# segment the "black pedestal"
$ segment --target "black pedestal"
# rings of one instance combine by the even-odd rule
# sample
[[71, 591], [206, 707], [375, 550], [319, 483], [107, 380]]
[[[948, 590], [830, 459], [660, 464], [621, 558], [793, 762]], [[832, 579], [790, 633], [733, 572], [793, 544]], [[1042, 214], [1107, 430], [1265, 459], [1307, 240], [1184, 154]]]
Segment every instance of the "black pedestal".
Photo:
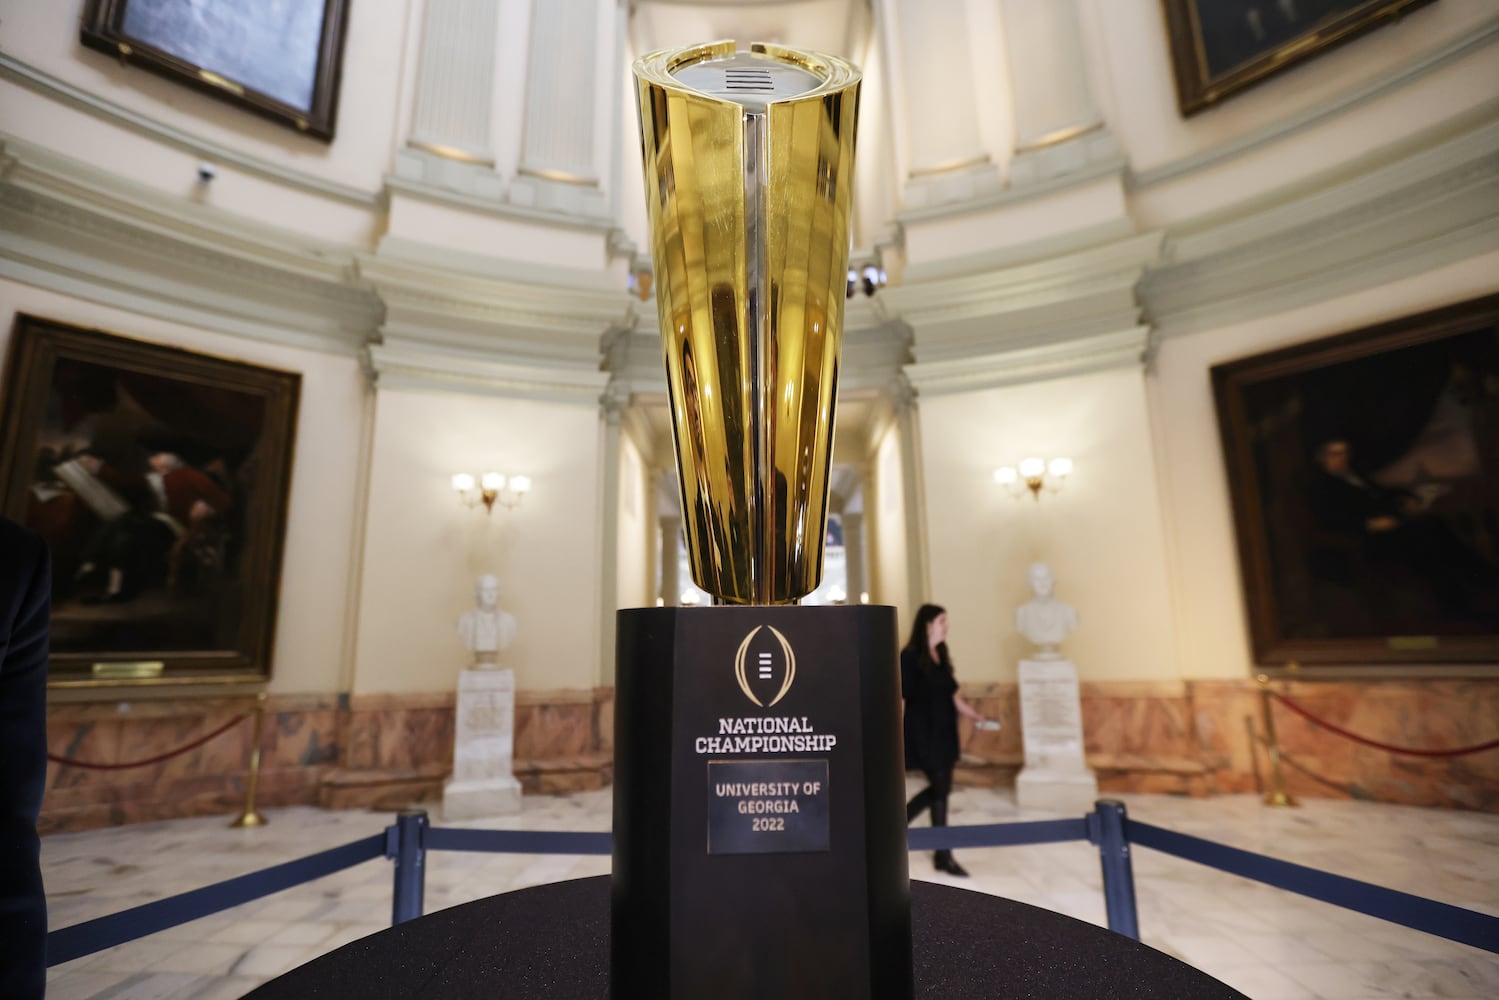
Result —
[[733, 999], [861, 998], [910, 1000], [913, 985], [895, 612], [887, 606], [665, 608], [618, 612], [614, 789], [611, 982], [614, 998]]

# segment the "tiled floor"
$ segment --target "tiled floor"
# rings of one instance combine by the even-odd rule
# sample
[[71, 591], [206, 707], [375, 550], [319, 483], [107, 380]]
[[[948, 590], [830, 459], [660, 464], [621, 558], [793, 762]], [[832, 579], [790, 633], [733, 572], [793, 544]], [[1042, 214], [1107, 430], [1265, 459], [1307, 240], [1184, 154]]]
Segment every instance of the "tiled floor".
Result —
[[[1141, 848], [1133, 853], [1143, 940], [1222, 979], [1258, 1000], [1499, 996], [1499, 957]], [[1270, 810], [1248, 795], [1199, 800], [1125, 795], [1131, 816], [1147, 822], [1499, 916], [1499, 816], [1347, 802], [1308, 801], [1300, 810]], [[50, 1000], [232, 998], [275, 975], [390, 924], [390, 862], [374, 860], [333, 876], [55, 968], [49, 975]], [[231, 831], [221, 819], [184, 820], [48, 837], [42, 845], [54, 929], [380, 832], [389, 815], [298, 808], [271, 812], [269, 827]], [[933, 874], [928, 856], [912, 855], [912, 876], [966, 885], [1104, 924], [1101, 878], [1095, 848], [1078, 843], [959, 852], [972, 877], [963, 881]], [[548, 857], [437, 852], [428, 856], [426, 911], [537, 883], [608, 873], [607, 857]], [[605, 830], [609, 824], [608, 790], [562, 797], [528, 797], [519, 816], [462, 825], [531, 829]], [[1009, 793], [962, 789], [955, 794], [952, 823], [977, 823], [1049, 817], [1018, 812]]]

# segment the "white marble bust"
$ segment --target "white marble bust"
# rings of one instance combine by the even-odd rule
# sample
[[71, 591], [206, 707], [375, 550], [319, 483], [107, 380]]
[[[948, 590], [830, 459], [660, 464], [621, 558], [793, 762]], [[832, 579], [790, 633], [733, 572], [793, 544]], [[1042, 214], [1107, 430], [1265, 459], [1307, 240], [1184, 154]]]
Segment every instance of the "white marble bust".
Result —
[[498, 583], [496, 576], [485, 574], [478, 578], [475, 588], [475, 608], [464, 613], [459, 619], [457, 628], [466, 648], [474, 654], [475, 663], [485, 667], [494, 665], [498, 652], [506, 648], [514, 637], [516, 626], [514, 617], [497, 607]]
[[1058, 660], [1063, 658], [1057, 648], [1066, 635], [1077, 627], [1078, 619], [1075, 609], [1053, 597], [1054, 577], [1045, 563], [1036, 563], [1029, 570], [1029, 581], [1035, 597], [1017, 609], [1016, 620], [1018, 631], [1038, 648], [1033, 658], [1040, 660]]

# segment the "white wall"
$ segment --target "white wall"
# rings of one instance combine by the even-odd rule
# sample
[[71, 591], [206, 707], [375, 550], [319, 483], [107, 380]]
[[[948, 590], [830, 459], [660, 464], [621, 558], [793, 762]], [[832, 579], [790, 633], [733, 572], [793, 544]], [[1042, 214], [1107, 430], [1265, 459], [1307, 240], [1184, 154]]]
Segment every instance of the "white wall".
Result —
[[[599, 418], [595, 407], [489, 397], [383, 390], [378, 392], [362, 585], [354, 692], [435, 692], [452, 690], [468, 657], [455, 631], [456, 618], [471, 604], [475, 577], [494, 572], [500, 583], [500, 604], [516, 618], [519, 630], [500, 662], [513, 668], [520, 689], [545, 690], [592, 688], [598, 671]], [[532, 476], [533, 489], [516, 509], [464, 508], [450, 487], [451, 474], [459, 471], [521, 473]]]
[[621, 453], [619, 473], [619, 504], [616, 606], [620, 608], [636, 608], [653, 606], [655, 601], [656, 543], [657, 526], [648, 466], [629, 433], [621, 434]]
[[[1094, 78], [1113, 127], [1137, 170], [1146, 170], [1199, 152], [1315, 106], [1405, 64], [1414, 57], [1456, 40], [1499, 14], [1492, 0], [1444, 0], [1411, 12], [1403, 18], [1317, 56], [1230, 97], [1215, 107], [1185, 119], [1179, 115], [1162, 3], [1157, 0], [1080, 0], [1081, 15], [1105, 41], [1105, 62]], [[1450, 106], [1430, 106], [1425, 125], [1459, 109]], [[1491, 54], [1484, 58], [1490, 79], [1495, 71]]]
[[348, 583], [354, 543], [352, 513], [359, 502], [355, 494], [361, 427], [366, 401], [364, 377], [354, 359], [265, 344], [153, 319], [106, 306], [89, 303], [0, 279], [0, 357], [7, 353], [16, 313], [20, 312], [150, 342], [301, 373], [302, 381], [281, 576], [270, 691], [277, 693], [324, 693], [337, 690], [341, 666], [346, 655], [345, 622], [348, 609]]
[[910, 595], [906, 524], [907, 513], [903, 489], [906, 473], [903, 465], [897, 424], [891, 422], [877, 444], [872, 461], [872, 473], [866, 482], [865, 529], [870, 548], [867, 554], [866, 565], [870, 578], [871, 603], [896, 606], [901, 630], [908, 627], [915, 608], [910, 606]]
[[[1157, 468], [1169, 537], [1176, 654], [1185, 677], [1243, 677], [1253, 671], [1222, 449], [1208, 370], [1219, 363], [1409, 315], [1499, 290], [1499, 253], [1491, 253], [1365, 292], [1249, 322], [1163, 342], [1150, 385], [1159, 445]], [[1079, 460], [1079, 475], [1087, 471]]]
[[136, 66], [125, 65], [108, 54], [84, 47], [78, 39], [83, 0], [38, 3], [27, 0], [8, 0], [0, 17], [0, 49], [55, 77], [164, 124], [255, 156], [276, 160], [317, 176], [374, 191], [390, 160], [408, 0], [386, 0], [349, 4], [335, 141], [331, 144], [301, 135], [294, 130]]
[[[1014, 630], [1014, 609], [1030, 598], [1026, 572], [1033, 561], [1047, 561], [1057, 578], [1057, 596], [1078, 609], [1082, 624], [1064, 647], [1084, 680], [1133, 680], [1173, 676], [1169, 591], [1143, 374], [1124, 370], [924, 399], [920, 402], [932, 600], [950, 610], [953, 652], [966, 682], [1014, 681], [1018, 662], [1031, 648]], [[993, 481], [993, 469], [1030, 457], [1073, 457], [1076, 470], [1059, 493], [1013, 498]]]
[[[84, 46], [79, 41], [80, 0], [41, 3], [10, 0], [0, 15], [0, 50], [39, 71], [161, 125], [309, 176], [375, 194], [392, 160], [407, 19], [407, 0], [350, 4], [334, 142], [325, 143], [226, 102]], [[0, 128], [86, 162], [103, 163], [118, 175], [186, 197], [192, 192], [198, 155], [167, 146], [8, 83], [0, 86]], [[227, 210], [326, 238], [368, 242], [374, 208], [340, 203], [222, 166], [210, 193], [214, 204]]]

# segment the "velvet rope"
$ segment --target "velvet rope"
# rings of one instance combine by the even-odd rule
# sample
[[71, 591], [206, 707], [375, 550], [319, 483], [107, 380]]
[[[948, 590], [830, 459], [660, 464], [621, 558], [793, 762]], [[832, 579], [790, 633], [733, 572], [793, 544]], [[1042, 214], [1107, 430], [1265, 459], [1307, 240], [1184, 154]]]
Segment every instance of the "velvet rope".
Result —
[[233, 719], [211, 732], [177, 749], [148, 758], [130, 762], [104, 764], [81, 761], [48, 752], [47, 757], [49, 761], [67, 766], [93, 770], [122, 770], [140, 767], [162, 762], [197, 748], [203, 745], [237, 725], [250, 716], [248, 712]]
[[1315, 715], [1286, 696], [1271, 691], [1272, 697], [1296, 713], [1319, 726], [1355, 742], [1395, 754], [1430, 757], [1456, 757], [1499, 748], [1499, 739], [1469, 746], [1449, 749], [1426, 749], [1403, 747], [1385, 743], [1359, 735]]

